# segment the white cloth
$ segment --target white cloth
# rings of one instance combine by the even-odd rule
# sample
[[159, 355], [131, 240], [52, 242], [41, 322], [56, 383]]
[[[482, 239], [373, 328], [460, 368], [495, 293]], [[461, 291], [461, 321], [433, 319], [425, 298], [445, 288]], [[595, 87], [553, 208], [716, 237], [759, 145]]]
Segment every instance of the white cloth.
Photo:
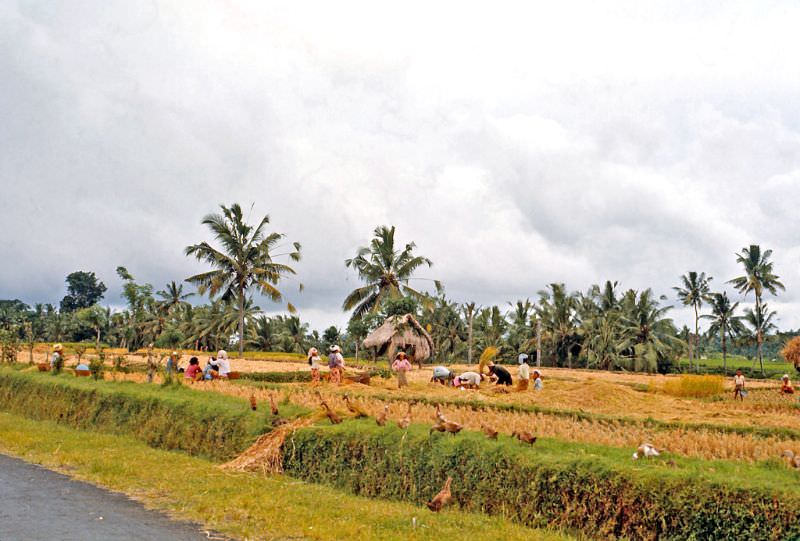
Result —
[[458, 376], [460, 381], [465, 384], [473, 385], [478, 386], [480, 385], [480, 375], [475, 372], [464, 372]]
[[519, 367], [518, 372], [518, 377], [523, 380], [529, 380], [530, 376], [530, 368], [526, 363], [522, 363]]
[[217, 366], [219, 369], [219, 375], [222, 377], [226, 377], [231, 370], [229, 359], [225, 358], [219, 358], [214, 361], [209, 361], [213, 366]]
[[745, 379], [744, 375], [737, 375], [735, 376], [734, 377], [734, 381], [735, 385], [742, 385], [742, 387], [745, 383]]
[[311, 369], [319, 369], [320, 367], [320, 363], [321, 359], [319, 355], [313, 355], [310, 360], [311, 360]]
[[521, 365], [525, 363], [528, 360], [529, 356], [525, 353], [520, 353], [518, 357], [518, 363]]

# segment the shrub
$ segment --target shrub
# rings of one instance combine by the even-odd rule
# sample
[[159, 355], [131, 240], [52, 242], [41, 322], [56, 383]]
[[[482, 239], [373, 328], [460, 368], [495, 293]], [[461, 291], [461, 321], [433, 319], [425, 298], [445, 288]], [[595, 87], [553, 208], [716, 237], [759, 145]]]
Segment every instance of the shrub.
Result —
[[429, 437], [427, 427], [413, 425], [407, 433], [394, 427], [378, 428], [371, 421], [355, 422], [301, 429], [284, 444], [284, 470], [289, 475], [334, 486], [365, 496], [423, 502], [435, 495], [447, 475], [453, 476], [453, 498], [462, 509], [504, 516], [531, 526], [580, 530], [596, 538], [660, 539], [796, 539], [800, 534], [800, 523], [797, 519], [798, 495], [776, 488], [782, 475], [789, 475], [785, 485], [794, 484], [796, 473], [722, 463], [677, 459], [679, 469], [673, 469], [661, 459], [632, 465], [628, 451], [543, 440], [531, 449], [505, 436], [495, 443], [476, 433], [463, 433], [455, 438], [438, 434]]
[[215, 459], [228, 459], [247, 448], [265, 426], [266, 420], [250, 410], [244, 399], [193, 391], [180, 386], [164, 389], [127, 382], [121, 383], [95, 381], [69, 376], [51, 377], [33, 373], [20, 373], [0, 369], [0, 408], [37, 420], [51, 420], [76, 428], [131, 435], [157, 448], [176, 449]]
[[710, 375], [682, 375], [676, 378], [671, 378], [666, 381], [663, 386], [663, 391], [667, 394], [680, 397], [686, 397], [703, 398], [718, 395], [724, 392], [724, 378], [720, 376]]

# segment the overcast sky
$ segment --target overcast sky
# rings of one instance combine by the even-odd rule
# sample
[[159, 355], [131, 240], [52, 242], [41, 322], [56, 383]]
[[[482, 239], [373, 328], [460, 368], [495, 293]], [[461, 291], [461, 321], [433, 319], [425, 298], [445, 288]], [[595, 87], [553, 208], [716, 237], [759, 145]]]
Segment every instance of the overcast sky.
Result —
[[[116, 267], [124, 264], [137, 279], [159, 287], [202, 269], [182, 254], [185, 246], [211, 237], [199, 221], [221, 203], [253, 204], [252, 219], [269, 212], [273, 229], [304, 245], [304, 260], [296, 267], [307, 290], [297, 296], [295, 282], [284, 286], [303, 317], [318, 328], [347, 321], [340, 304], [358, 280], [343, 264], [380, 224], [396, 224], [400, 241], [414, 241], [435, 266], [419, 275], [441, 279], [453, 300], [500, 304], [534, 295], [552, 280], [580, 290], [607, 279], [671, 296], [680, 275], [692, 269], [712, 274], [716, 289], [740, 273], [733, 254], [752, 242], [774, 249], [775, 268], [788, 290], [771, 303], [783, 328], [800, 328], [800, 220], [797, 209], [800, 184], [800, 31], [800, 5], [796, 2], [616, 2], [604, 10], [599, 2], [285, 2], [6, 1], [0, 2], [0, 254], [0, 297], [55, 303], [64, 295], [64, 276], [75, 270], [93, 270], [109, 287], [105, 303], [122, 305]], [[261, 299], [260, 306], [272, 312], [282, 308]], [[675, 310], [674, 318], [683, 324], [689, 314]]]

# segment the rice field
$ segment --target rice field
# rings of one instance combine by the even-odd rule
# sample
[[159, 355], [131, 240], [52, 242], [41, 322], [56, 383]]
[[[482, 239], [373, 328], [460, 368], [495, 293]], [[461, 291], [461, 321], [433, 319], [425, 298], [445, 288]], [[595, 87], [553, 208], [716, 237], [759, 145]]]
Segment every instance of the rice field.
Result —
[[[378, 416], [388, 406], [388, 420], [397, 421], [406, 415], [408, 404], [412, 402], [412, 422], [434, 424], [435, 409], [431, 402], [440, 401], [447, 418], [463, 425], [465, 429], [479, 431], [485, 424], [507, 435], [514, 431], [528, 431], [542, 437], [574, 442], [634, 449], [645, 441], [676, 455], [706, 459], [717, 459], [755, 462], [777, 457], [786, 449], [800, 449], [800, 411], [795, 402], [767, 389], [752, 391], [745, 402], [733, 402], [719, 380], [714, 380], [712, 387], [721, 393], [701, 398], [677, 397], [663, 391], [663, 387], [678, 379], [640, 375], [633, 382], [630, 375], [620, 374], [620, 380], [615, 382], [614, 374], [601, 374], [599, 378], [583, 371], [559, 371], [557, 378], [548, 378], [544, 392], [499, 392], [497, 387], [485, 384], [480, 391], [463, 391], [423, 382], [430, 377], [426, 370], [416, 372], [413, 384], [401, 390], [396, 389], [396, 380], [373, 378], [370, 386], [354, 384], [341, 386], [322, 384], [317, 387], [305, 383], [260, 385], [243, 381], [214, 381], [191, 384], [198, 391], [222, 393], [247, 399], [252, 396], [266, 405], [271, 395], [278, 402], [286, 402], [310, 408], [319, 408], [318, 391], [334, 409], [344, 415], [348, 414], [343, 398], [344, 393], [349, 394], [353, 402], [371, 416]], [[116, 378], [144, 382], [147, 377], [142, 373], [116, 374]], [[637, 391], [631, 384], [646, 386]], [[542, 408], [537, 411], [525, 411], [524, 408]]]

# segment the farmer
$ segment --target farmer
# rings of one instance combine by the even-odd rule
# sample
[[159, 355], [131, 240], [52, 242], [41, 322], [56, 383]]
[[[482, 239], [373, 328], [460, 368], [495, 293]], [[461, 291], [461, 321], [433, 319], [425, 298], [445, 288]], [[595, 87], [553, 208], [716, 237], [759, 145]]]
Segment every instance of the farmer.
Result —
[[780, 390], [781, 394], [794, 394], [794, 389], [790, 381], [788, 374], [784, 374], [782, 378], [782, 382]]
[[490, 362], [488, 367], [490, 378], [494, 380], [497, 385], [504, 385], [508, 386], [512, 385], [512, 377], [509, 371], [503, 367]]
[[433, 369], [433, 375], [430, 381], [438, 384], [444, 385], [448, 382], [452, 381], [454, 377], [454, 373], [446, 367], [442, 366], [438, 366]]
[[341, 353], [341, 348], [337, 345], [331, 346], [328, 358], [328, 365], [330, 369], [330, 379], [331, 383], [341, 384], [344, 368], [344, 359]]
[[63, 347], [60, 343], [56, 343], [53, 348], [53, 352], [50, 363], [50, 368], [56, 372], [59, 372], [63, 367], [64, 362], [63, 353]]
[[178, 370], [178, 364], [180, 356], [178, 355], [177, 351], [173, 351], [167, 360], [165, 368], [166, 375], [170, 377], [173, 372]]
[[530, 372], [529, 367], [527, 363], [528, 356], [524, 353], [519, 356], [518, 361], [519, 363], [517, 391], [525, 391], [528, 389], [530, 377]]
[[534, 385], [534, 389], [535, 391], [539, 391], [543, 390], [543, 383], [540, 371], [538, 370], [534, 370], [533, 373]]
[[737, 369], [734, 378], [734, 401], [738, 396], [741, 401], [743, 401], [744, 394], [746, 394], [745, 387], [745, 377], [743, 374], [741, 369]]
[[454, 377], [453, 382], [453, 386], [462, 389], [478, 389], [481, 381], [484, 379], [484, 375], [472, 371], [468, 371]]
[[397, 373], [398, 379], [398, 388], [402, 388], [408, 385], [407, 376], [408, 371], [412, 370], [412, 366], [405, 352], [400, 351], [397, 354], [392, 364], [392, 369]]
[[312, 384], [315, 385], [319, 384], [320, 380], [320, 364], [321, 360], [317, 348], [311, 347], [308, 352], [307, 361], [311, 368]]
[[216, 358], [209, 361], [212, 365], [218, 367], [219, 378], [227, 378], [231, 370], [230, 363], [228, 359], [228, 353], [224, 350], [219, 350]]
[[203, 372], [199, 365], [199, 361], [197, 357], [191, 357], [189, 361], [189, 365], [186, 369], [184, 373], [184, 379], [190, 380], [192, 382], [196, 381], [200, 381], [203, 377]]

